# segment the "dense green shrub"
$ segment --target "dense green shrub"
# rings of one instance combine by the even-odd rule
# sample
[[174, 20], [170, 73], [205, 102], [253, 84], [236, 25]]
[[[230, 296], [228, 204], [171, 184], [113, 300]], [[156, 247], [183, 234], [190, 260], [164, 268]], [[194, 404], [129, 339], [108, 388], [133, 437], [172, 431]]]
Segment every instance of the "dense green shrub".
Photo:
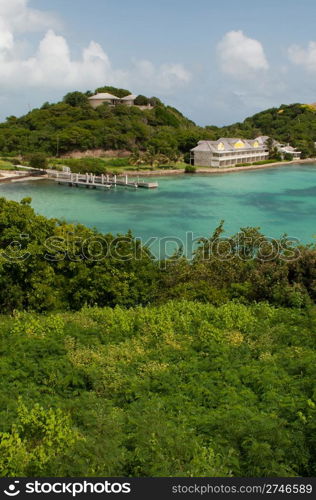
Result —
[[[142, 248], [139, 242], [130, 233], [116, 237], [110, 234], [103, 235], [82, 225], [75, 225], [37, 215], [30, 206], [31, 199], [25, 199], [18, 203], [0, 198], [0, 310], [9, 312], [15, 309], [25, 309], [41, 311], [60, 309], [80, 309], [84, 304], [106, 306], [122, 305], [131, 307], [136, 305], [167, 301], [171, 298], [180, 297], [219, 304], [230, 299], [237, 299], [242, 302], [264, 301], [283, 306], [303, 308], [316, 301], [315, 283], [316, 279], [316, 251], [314, 246], [294, 248], [288, 247], [286, 239], [270, 241], [255, 228], [241, 228], [241, 232], [221, 241], [223, 229], [221, 224], [210, 237], [202, 239], [197, 247], [192, 261], [178, 255], [172, 259], [160, 262], [156, 261], [147, 248]], [[222, 258], [221, 252], [228, 252], [228, 258]]]
[[28, 156], [28, 160], [29, 164], [32, 168], [40, 169], [44, 169], [47, 168], [47, 158], [45, 154], [43, 153], [37, 152], [39, 153], [34, 153]]
[[75, 92], [71, 92], [65, 95], [62, 101], [69, 105], [75, 107], [88, 105], [88, 97], [84, 94], [80, 92], [76, 91]]
[[250, 306], [230, 302], [219, 307], [196, 302], [176, 301], [161, 306], [131, 309], [85, 308], [81, 312], [52, 315], [19, 314], [13, 318], [0, 317], [0, 341], [2, 348], [0, 388], [0, 452], [1, 475], [78, 476], [301, 476], [314, 476], [316, 472], [316, 445], [315, 436], [316, 316], [314, 307], [305, 312], [275, 308], [264, 303]]
[[185, 173], [196, 173], [196, 167], [193, 165], [186, 165], [185, 168]]
[[143, 95], [138, 95], [135, 100], [135, 105], [138, 105], [143, 106], [147, 105], [149, 101], [147, 97]]
[[116, 237], [110, 234], [104, 235], [80, 225], [73, 225], [36, 215], [29, 205], [30, 199], [18, 203], [0, 198], [0, 308], [2, 312], [17, 309], [28, 309], [40, 311], [56, 309], [81, 308], [83, 304], [115, 305], [119, 304], [129, 306], [150, 302], [155, 294], [157, 265], [147, 249], [141, 247], [139, 241], [135, 240], [130, 233]]

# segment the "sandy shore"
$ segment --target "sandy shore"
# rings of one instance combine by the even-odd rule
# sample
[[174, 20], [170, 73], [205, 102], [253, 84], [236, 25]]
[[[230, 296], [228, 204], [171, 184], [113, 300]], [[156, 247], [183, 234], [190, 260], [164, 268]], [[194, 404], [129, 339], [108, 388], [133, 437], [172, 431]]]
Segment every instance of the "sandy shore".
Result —
[[[310, 158], [308, 159], [291, 161], [285, 162], [280, 162], [268, 163], [261, 165], [252, 165], [239, 167], [217, 168], [197, 167], [196, 173], [201, 174], [213, 174], [232, 173], [236, 173], [241, 171], [254, 170], [264, 169], [268, 168], [285, 166], [293, 164], [316, 163], [316, 158]], [[166, 170], [160, 169], [161, 170], [143, 171], [126, 171], [122, 172], [122, 175], [137, 176], [143, 177], [146, 176], [154, 176], [155, 177], [160, 176], [181, 175], [185, 174], [184, 169], [170, 169]]]
[[10, 181], [12, 182], [16, 182], [31, 181], [39, 181], [45, 179], [49, 178], [48, 177], [47, 175], [37, 176], [31, 176], [27, 175], [27, 176], [16, 178]]
[[39, 176], [33, 176], [26, 173], [17, 172], [8, 170], [0, 170], [0, 183], [13, 182], [17, 182], [30, 181], [39, 180], [47, 178], [47, 175]]

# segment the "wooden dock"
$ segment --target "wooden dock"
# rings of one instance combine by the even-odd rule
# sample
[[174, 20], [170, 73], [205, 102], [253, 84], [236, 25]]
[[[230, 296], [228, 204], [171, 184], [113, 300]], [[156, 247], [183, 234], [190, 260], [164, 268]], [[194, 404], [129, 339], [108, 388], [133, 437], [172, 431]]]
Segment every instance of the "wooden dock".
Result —
[[60, 184], [67, 184], [72, 187], [83, 187], [95, 189], [98, 188], [110, 189], [112, 187], [120, 186], [124, 187], [153, 189], [158, 187], [158, 182], [149, 182], [141, 181], [138, 179], [129, 179], [127, 175], [122, 176], [105, 174], [98, 176], [90, 173], [82, 174], [60, 172], [52, 173], [52, 170], [48, 176]]

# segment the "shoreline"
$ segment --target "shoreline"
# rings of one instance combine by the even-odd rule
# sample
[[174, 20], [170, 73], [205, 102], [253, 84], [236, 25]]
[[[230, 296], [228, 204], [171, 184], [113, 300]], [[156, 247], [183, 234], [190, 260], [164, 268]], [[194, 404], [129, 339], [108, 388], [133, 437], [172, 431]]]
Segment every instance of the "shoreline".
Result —
[[26, 174], [18, 174], [13, 171], [7, 170], [0, 170], [0, 184], [9, 183], [14, 183], [18, 182], [31, 181], [43, 179], [47, 179], [48, 178], [47, 174], [42, 176], [37, 176]]
[[119, 175], [140, 176], [165, 176], [180, 175], [211, 174], [234, 173], [242, 171], [254, 170], [270, 168], [295, 164], [316, 163], [316, 158], [307, 158], [309, 159], [291, 160], [293, 161], [267, 163], [260, 165], [253, 165], [238, 167], [228, 167], [223, 168], [205, 167], [197, 167], [196, 172], [191, 174], [185, 173], [184, 169], [177, 169], [145, 171], [131, 171], [125, 170]]
[[[196, 172], [192, 173], [185, 173], [184, 169], [177, 169], [144, 171], [142, 170], [137, 171], [125, 170], [116, 175], [127, 175], [130, 177], [159, 177], [181, 175], [191, 175], [200, 174], [207, 175], [233, 173], [237, 173], [241, 171], [248, 171], [279, 167], [291, 165], [301, 164], [316, 163], [316, 158], [309, 158], [307, 159], [294, 160], [286, 162], [279, 162], [267, 163], [260, 165], [253, 165], [237, 167], [213, 168], [215, 167], [197, 167]], [[0, 184], [32, 181], [36, 181], [45, 179], [49, 179], [48, 174], [40, 176], [29, 175], [25, 174], [23, 175], [14, 173], [14, 171], [4, 171], [0, 171]]]

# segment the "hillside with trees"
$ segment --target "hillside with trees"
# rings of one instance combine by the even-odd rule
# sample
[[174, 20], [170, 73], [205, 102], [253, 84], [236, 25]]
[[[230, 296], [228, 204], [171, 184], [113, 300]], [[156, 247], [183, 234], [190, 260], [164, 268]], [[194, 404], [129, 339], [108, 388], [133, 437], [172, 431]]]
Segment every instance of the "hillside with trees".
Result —
[[[141, 109], [137, 106], [128, 107], [122, 104], [112, 107], [105, 103], [94, 110], [89, 104], [88, 98], [92, 93], [71, 92], [64, 97], [63, 101], [55, 104], [44, 103], [40, 109], [34, 109], [26, 115], [19, 118], [12, 116], [0, 125], [0, 151], [4, 154], [21, 154], [37, 152], [43, 152], [51, 156], [59, 155], [76, 150], [82, 151], [95, 149], [110, 150], [126, 150], [131, 152], [141, 150], [152, 150], [155, 154], [162, 153], [176, 159], [178, 155], [194, 145], [199, 136], [197, 127], [174, 108], [165, 105], [157, 98], [148, 99], [144, 96], [138, 96], [139, 105], [150, 103], [153, 109]], [[109, 92], [121, 97], [130, 93], [126, 90], [110, 87], [101, 87], [96, 91]]]
[[[78, 310], [85, 305], [130, 307], [165, 302], [178, 298], [220, 305], [235, 299], [248, 304], [265, 301], [277, 306], [305, 308], [316, 302], [316, 248], [309, 245], [293, 249], [284, 237], [272, 242], [255, 228], [242, 228], [242, 232], [220, 241], [224, 230], [222, 223], [208, 238], [200, 241], [191, 260], [180, 254], [166, 261], [159, 261], [129, 233], [122, 235], [103, 234], [80, 224], [76, 225], [54, 219], [48, 219], [35, 213], [30, 205], [31, 199], [25, 198], [20, 203], [0, 198], [0, 311], [10, 313], [19, 310], [32, 310], [40, 312], [68, 309]], [[228, 252], [229, 259], [220, 258]]]
[[306, 157], [315, 156], [316, 126], [316, 109], [314, 105], [297, 104], [282, 105], [278, 108], [271, 108], [256, 114], [246, 119], [241, 123], [236, 123], [232, 125], [224, 127], [221, 129], [221, 135], [228, 137], [236, 137], [253, 138], [259, 135], [267, 135], [282, 143], [288, 143], [302, 151], [302, 158]]
[[[4, 155], [25, 155], [36, 152], [42, 152], [49, 156], [60, 156], [73, 151], [102, 150], [119, 151], [124, 150], [135, 156], [148, 152], [152, 155], [165, 155], [163, 160], [171, 162], [181, 159], [187, 160], [190, 149], [196, 145], [198, 140], [205, 139], [215, 140], [223, 136], [253, 138], [259, 135], [267, 135], [278, 141], [291, 144], [301, 150], [304, 158], [315, 154], [314, 141], [316, 141], [316, 110], [314, 106], [295, 104], [269, 109], [246, 119], [244, 122], [222, 127], [211, 126], [199, 127], [173, 107], [165, 105], [156, 97], [148, 98], [139, 94], [135, 101], [136, 106], [126, 106], [122, 104], [112, 107], [105, 103], [94, 110], [88, 103], [88, 98], [94, 93], [90, 91], [84, 93], [75, 91], [65, 95], [62, 101], [55, 104], [44, 103], [40, 109], [34, 109], [22, 117], [9, 116], [5, 123], [0, 124], [0, 152]], [[130, 94], [129, 90], [107, 86], [97, 88], [95, 92], [108, 92], [120, 98]], [[142, 109], [137, 106], [145, 106], [150, 103], [153, 109]]]

